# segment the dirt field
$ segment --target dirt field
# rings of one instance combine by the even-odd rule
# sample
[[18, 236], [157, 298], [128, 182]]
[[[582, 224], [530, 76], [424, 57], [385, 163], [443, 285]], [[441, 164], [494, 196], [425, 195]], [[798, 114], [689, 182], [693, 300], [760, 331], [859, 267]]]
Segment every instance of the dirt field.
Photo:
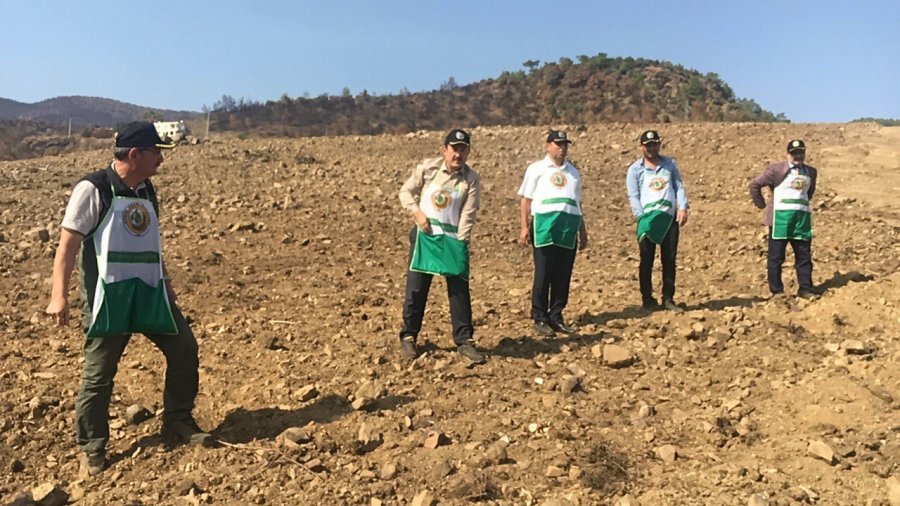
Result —
[[[201, 349], [201, 390], [195, 415], [222, 444], [214, 449], [167, 446], [158, 436], [164, 361], [149, 341], [136, 335], [121, 362], [112, 407], [111, 468], [89, 482], [79, 481], [73, 422], [75, 393], [80, 383], [82, 335], [77, 327], [54, 328], [43, 315], [60, 221], [69, 192], [80, 175], [109, 163], [112, 149], [0, 164], [0, 503], [7, 504], [41, 484], [56, 485], [79, 504], [417, 504], [573, 505], [888, 505], [890, 493], [900, 495], [900, 215], [900, 130], [870, 125], [683, 124], [662, 126], [663, 153], [677, 158], [693, 208], [679, 246], [677, 298], [688, 312], [640, 314], [637, 275], [638, 252], [624, 186], [625, 169], [638, 155], [636, 137], [647, 125], [570, 126], [570, 158], [582, 170], [590, 247], [576, 259], [568, 316], [580, 334], [547, 340], [533, 336], [530, 319], [531, 253], [518, 247], [518, 186], [527, 163], [542, 156], [541, 128], [475, 128], [470, 163], [483, 177], [482, 209], [473, 239], [471, 282], [477, 344], [491, 356], [486, 366], [469, 367], [452, 345], [444, 282], [435, 281], [421, 340], [428, 352], [410, 365], [400, 360], [397, 343], [411, 220], [401, 209], [396, 194], [415, 163], [436, 153], [443, 134], [305, 139], [226, 139], [174, 150], [154, 180], [161, 198], [165, 254], [184, 313], [190, 318]], [[815, 207], [814, 279], [824, 294], [818, 299], [767, 301], [763, 215], [749, 201], [746, 182], [781, 157], [788, 138], [805, 138], [809, 163], [820, 169]], [[603, 362], [610, 345], [622, 346], [635, 356], [632, 364], [614, 369]], [[125, 409], [134, 403], [145, 405], [157, 415], [137, 426], [124, 422]], [[790, 252], [784, 274], [787, 292], [797, 292]], [[425, 447], [429, 430], [444, 434], [437, 449]]]

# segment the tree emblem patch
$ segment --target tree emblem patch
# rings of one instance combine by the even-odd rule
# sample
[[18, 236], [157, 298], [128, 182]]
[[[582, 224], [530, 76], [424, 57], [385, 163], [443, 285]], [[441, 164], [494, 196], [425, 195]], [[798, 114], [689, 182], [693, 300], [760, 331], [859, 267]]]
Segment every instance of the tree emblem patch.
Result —
[[431, 199], [433, 206], [438, 210], [444, 210], [450, 205], [451, 199], [449, 192], [445, 190], [440, 190], [432, 194]]
[[134, 202], [126, 207], [123, 213], [123, 221], [125, 226], [129, 233], [135, 236], [143, 236], [148, 230], [150, 223], [150, 214], [142, 202]]
[[806, 178], [802, 177], [795, 177], [791, 182], [791, 188], [795, 190], [803, 190], [806, 186]]
[[652, 190], [657, 191], [661, 191], [665, 189], [667, 185], [666, 179], [661, 177], [654, 177], [650, 182], [649, 186]]
[[559, 188], [565, 187], [567, 183], [566, 175], [562, 172], [557, 172], [552, 175], [550, 180], [553, 185]]

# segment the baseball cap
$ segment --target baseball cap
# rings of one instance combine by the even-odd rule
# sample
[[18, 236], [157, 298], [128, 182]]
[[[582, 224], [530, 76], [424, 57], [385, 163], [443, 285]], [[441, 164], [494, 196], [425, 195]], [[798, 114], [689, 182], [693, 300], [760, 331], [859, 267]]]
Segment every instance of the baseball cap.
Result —
[[644, 145], [650, 143], [657, 143], [661, 142], [661, 138], [656, 130], [646, 130], [641, 134], [640, 139], [640, 144]]
[[452, 129], [446, 136], [444, 141], [444, 145], [454, 145], [463, 144], [467, 146], [471, 145], [470, 139], [470, 135], [465, 131], [461, 129]]
[[796, 139], [790, 141], [787, 146], [787, 152], [801, 151], [805, 151], [805, 145], [803, 140]]
[[163, 149], [171, 149], [175, 147], [175, 144], [168, 144], [163, 142], [152, 123], [144, 121], [136, 121], [127, 124], [116, 134], [115, 143], [115, 147], [120, 148], [148, 148], [155, 147]]
[[547, 143], [572, 143], [572, 141], [568, 139], [567, 135], [565, 131], [557, 130], [551, 130], [547, 137]]

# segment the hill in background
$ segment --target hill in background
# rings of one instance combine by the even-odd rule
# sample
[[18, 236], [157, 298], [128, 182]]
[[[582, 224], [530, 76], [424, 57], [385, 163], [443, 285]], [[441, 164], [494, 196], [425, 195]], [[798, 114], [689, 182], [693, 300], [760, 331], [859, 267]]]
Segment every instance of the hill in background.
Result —
[[503, 73], [498, 77], [459, 87], [452, 77], [436, 91], [380, 96], [371, 95], [364, 91], [353, 97], [347, 88], [342, 96], [323, 95], [315, 98], [292, 98], [285, 95], [278, 101], [237, 103], [227, 95], [214, 106], [213, 127], [278, 135], [321, 135], [402, 133], [411, 131], [444, 129], [461, 125], [539, 125], [569, 123], [710, 121], [787, 121], [783, 114], [776, 115], [764, 109], [751, 99], [738, 99], [728, 85], [714, 73], [703, 74], [669, 62], [639, 58], [611, 58], [602, 53], [592, 57], [579, 56], [577, 62], [565, 57], [554, 63], [524, 62], [527, 70]]
[[30, 104], [0, 98], [0, 120], [27, 120], [61, 126], [67, 129], [70, 118], [74, 129], [89, 126], [113, 127], [117, 124], [143, 119], [155, 120], [153, 121], [183, 119], [199, 115], [195, 112], [156, 109], [105, 98], [78, 96], [54, 97], [53, 98]]

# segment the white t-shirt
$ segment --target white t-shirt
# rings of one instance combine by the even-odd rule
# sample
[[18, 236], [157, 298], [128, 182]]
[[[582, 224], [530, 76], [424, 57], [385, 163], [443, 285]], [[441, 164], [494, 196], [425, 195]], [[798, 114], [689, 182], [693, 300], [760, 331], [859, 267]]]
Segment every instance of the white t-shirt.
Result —
[[[519, 196], [533, 200], [539, 178], [565, 168], [575, 174], [576, 178], [580, 181], [580, 173], [573, 165], [566, 160], [563, 166], [557, 166], [547, 154], [543, 159], [529, 165], [527, 169], [522, 183], [518, 191]], [[580, 188], [578, 188], [579, 198], [580, 203]]]
[[[90, 182], [85, 180], [78, 183], [73, 189], [72, 194], [68, 202], [61, 226], [68, 230], [85, 236], [99, 224], [102, 217], [100, 215], [102, 204], [99, 190]], [[146, 185], [143, 181], [134, 191], [142, 190]]]

